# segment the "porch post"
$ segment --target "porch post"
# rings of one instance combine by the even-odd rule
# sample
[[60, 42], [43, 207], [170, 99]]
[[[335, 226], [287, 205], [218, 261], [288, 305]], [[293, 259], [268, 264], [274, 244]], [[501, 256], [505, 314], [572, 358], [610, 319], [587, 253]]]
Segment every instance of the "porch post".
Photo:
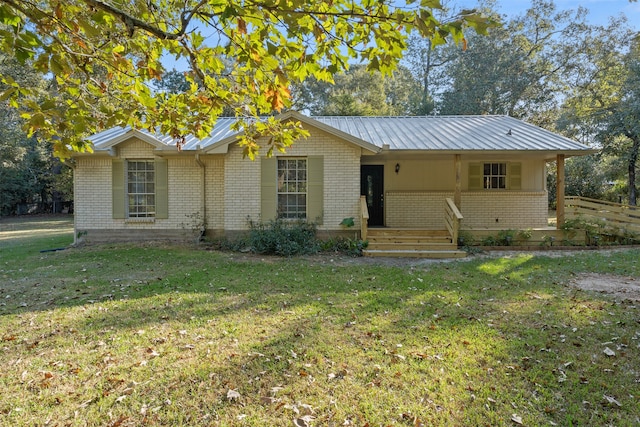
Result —
[[455, 154], [454, 159], [455, 179], [454, 202], [459, 211], [461, 209], [461, 154]]
[[560, 229], [564, 223], [565, 219], [565, 158], [564, 154], [557, 154], [557, 179], [556, 188], [557, 202], [556, 207], [557, 223], [556, 228]]

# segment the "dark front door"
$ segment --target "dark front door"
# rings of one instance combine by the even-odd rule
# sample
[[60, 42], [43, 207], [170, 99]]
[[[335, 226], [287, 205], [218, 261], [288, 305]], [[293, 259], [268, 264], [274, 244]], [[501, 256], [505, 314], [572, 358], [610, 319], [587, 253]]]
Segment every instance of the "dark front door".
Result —
[[384, 184], [383, 180], [384, 174], [384, 166], [380, 165], [361, 165], [361, 195], [365, 195], [367, 204], [369, 216], [368, 226], [384, 226]]

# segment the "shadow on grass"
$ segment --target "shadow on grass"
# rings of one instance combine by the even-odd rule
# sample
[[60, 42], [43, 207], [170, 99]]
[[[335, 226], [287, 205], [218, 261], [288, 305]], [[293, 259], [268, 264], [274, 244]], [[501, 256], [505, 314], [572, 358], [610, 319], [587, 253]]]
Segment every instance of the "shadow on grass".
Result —
[[[112, 246], [69, 251], [30, 259], [31, 265], [21, 278], [11, 266], [2, 272], [12, 283], [1, 287], [23, 294], [28, 304], [0, 307], [4, 323], [18, 331], [31, 321], [35, 339], [6, 341], [7, 353], [33, 358], [70, 340], [97, 360], [101, 369], [142, 383], [137, 392], [148, 401], [162, 402], [167, 398], [182, 405], [178, 413], [163, 405], [155, 414], [157, 424], [177, 422], [207, 425], [207, 415], [216, 414], [228, 424], [240, 418], [248, 425], [289, 425], [296, 414], [292, 408], [300, 402], [312, 404], [318, 425], [353, 423], [389, 423], [404, 414], [416, 414], [434, 425], [509, 425], [511, 414], [516, 410], [527, 417], [527, 425], [580, 423], [624, 425], [639, 415], [632, 398], [635, 379], [620, 375], [634, 365], [632, 353], [619, 353], [614, 366], [601, 352], [603, 342], [633, 342], [633, 310], [595, 294], [581, 293], [565, 286], [572, 274], [581, 271], [638, 273], [637, 251], [613, 258], [594, 253], [559, 259], [531, 256], [434, 264], [421, 268], [319, 265], [303, 260], [256, 259], [238, 262], [230, 255], [171, 247]], [[134, 420], [143, 421], [139, 406], [113, 406], [120, 393], [97, 394], [89, 388], [80, 391], [81, 397], [94, 399], [91, 408], [112, 407]], [[617, 396], [622, 406], [602, 409], [602, 394]], [[96, 410], [96, 424], [105, 423], [105, 411]], [[126, 366], [108, 365], [110, 359], [126, 359]], [[584, 401], [592, 402], [589, 417], [585, 416]], [[228, 398], [228, 390], [236, 390], [241, 397]], [[107, 387], [96, 379], [86, 384]], [[144, 378], [151, 376], [155, 382], [146, 385]], [[275, 398], [272, 408], [265, 398]], [[613, 374], [601, 376], [606, 368]]]

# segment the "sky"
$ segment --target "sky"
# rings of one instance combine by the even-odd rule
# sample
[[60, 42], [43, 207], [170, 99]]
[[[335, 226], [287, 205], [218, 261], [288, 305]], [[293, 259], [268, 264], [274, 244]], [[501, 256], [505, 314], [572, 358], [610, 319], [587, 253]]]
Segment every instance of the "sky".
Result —
[[[618, 16], [623, 13], [626, 16], [631, 27], [640, 30], [640, 1], [632, 2], [628, 0], [555, 0], [554, 2], [558, 10], [576, 9], [581, 6], [589, 10], [587, 17], [588, 22], [598, 25], [605, 25], [612, 16]], [[531, 6], [532, 0], [498, 0], [498, 11], [502, 14], [509, 16], [513, 16], [522, 14]], [[460, 8], [477, 6], [477, 0], [453, 0], [452, 4], [456, 4]]]

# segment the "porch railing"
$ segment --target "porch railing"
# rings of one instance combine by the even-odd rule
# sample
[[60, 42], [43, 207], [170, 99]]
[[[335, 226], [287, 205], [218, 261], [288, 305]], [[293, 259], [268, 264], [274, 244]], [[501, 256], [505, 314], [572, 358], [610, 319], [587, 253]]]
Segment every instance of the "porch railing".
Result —
[[457, 244], [460, 226], [463, 217], [454, 202], [451, 198], [445, 198], [445, 223], [446, 227], [450, 234], [452, 239], [452, 243]]
[[565, 219], [572, 219], [583, 218], [587, 222], [591, 221], [596, 223], [603, 224], [605, 228], [614, 233], [623, 232], [640, 233], [640, 207], [575, 196], [567, 196], [565, 199]]
[[366, 200], [366, 196], [360, 196], [360, 208], [361, 238], [363, 241], [367, 239], [368, 222], [369, 216]]

